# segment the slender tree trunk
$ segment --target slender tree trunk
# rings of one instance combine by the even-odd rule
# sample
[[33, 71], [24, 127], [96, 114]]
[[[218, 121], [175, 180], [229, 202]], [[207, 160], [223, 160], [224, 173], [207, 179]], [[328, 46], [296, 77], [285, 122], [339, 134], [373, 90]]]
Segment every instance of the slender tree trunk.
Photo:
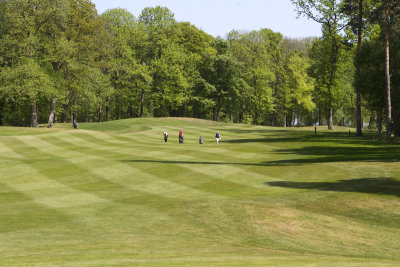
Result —
[[67, 117], [69, 105], [70, 91], [71, 90], [67, 89], [66, 98], [65, 100], [65, 104], [63, 104], [63, 123], [66, 123], [67, 121]]
[[121, 117], [121, 113], [120, 100], [118, 94], [115, 98], [115, 108], [116, 118], [119, 120]]
[[323, 123], [322, 120], [322, 118], [321, 110], [319, 107], [318, 112], [318, 123], [320, 127]]
[[296, 119], [296, 114], [297, 113], [293, 112], [291, 118], [291, 126], [294, 127], [295, 127]]
[[[360, 137], [362, 136], [362, 132], [361, 115], [362, 111], [361, 110], [361, 97], [359, 85], [360, 71], [360, 66], [361, 65], [357, 64], [356, 73], [356, 80], [357, 78], [356, 87], [356, 136]], [[363, 19], [363, 1], [365, 0], [359, 0], [359, 4], [358, 31], [357, 53], [357, 59], [359, 54], [361, 48], [362, 42]]]
[[140, 117], [142, 117], [143, 119], [144, 115], [144, 106], [145, 96], [145, 92], [143, 88], [141, 91], [141, 100], [140, 113]]
[[30, 126], [33, 127], [38, 127], [38, 112], [37, 105], [36, 101], [33, 101], [31, 104], [31, 121]]
[[88, 110], [85, 110], [85, 122], [88, 123], [89, 121], [89, 115]]
[[216, 121], [216, 110], [214, 106], [213, 109], [213, 121]]
[[76, 120], [77, 120], [77, 116], [76, 111], [75, 111], [71, 113], [71, 120], [72, 122]]
[[109, 99], [107, 96], [106, 100], [105, 115], [106, 120], [108, 120], [109, 116], [109, 109], [110, 111], [109, 104]]
[[386, 138], [389, 140], [391, 137], [391, 126], [392, 122], [391, 113], [391, 95], [390, 72], [390, 68], [389, 41], [389, 34], [390, 30], [389, 19], [389, 9], [388, 0], [385, 0], [385, 33], [385, 67], [386, 89], [386, 95], [387, 113], [386, 115], [387, 119], [387, 123], [386, 127], [387, 133]]
[[368, 128], [371, 128], [374, 122], [374, 116], [370, 116], [370, 119], [368, 124]]
[[287, 125], [287, 114], [288, 113], [284, 112], [284, 116], [283, 121], [284, 122], [283, 127], [285, 127], [286, 129]]
[[243, 122], [244, 114], [244, 106], [242, 103], [240, 106], [239, 119], [239, 123], [242, 123]]
[[333, 121], [333, 107], [331, 104], [329, 108], [328, 119], [328, 129], [330, 130], [334, 130]]
[[57, 98], [59, 96], [55, 95], [52, 100], [51, 102], [50, 113], [48, 123], [48, 127], [52, 127], [52, 126], [55, 122], [55, 113]]
[[232, 105], [230, 101], [229, 103], [230, 117], [230, 122], [233, 123], [233, 118]]
[[101, 97], [100, 100], [98, 115], [98, 122], [102, 123], [100, 122], [102, 122], [103, 110], [103, 105]]
[[379, 109], [377, 112], [377, 128], [379, 136], [381, 133], [382, 135], [383, 123], [383, 114], [382, 109]]

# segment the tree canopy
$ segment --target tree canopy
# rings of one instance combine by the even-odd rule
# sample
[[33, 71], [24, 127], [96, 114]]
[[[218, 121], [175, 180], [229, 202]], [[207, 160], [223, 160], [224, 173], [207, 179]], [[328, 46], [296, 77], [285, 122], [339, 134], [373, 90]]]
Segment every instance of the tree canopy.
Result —
[[[361, 127], [360, 119], [366, 117], [381, 130], [384, 119], [381, 112], [388, 106], [385, 96], [385, 64], [382, 58], [385, 52], [385, 36], [389, 36], [389, 41], [392, 45], [390, 66], [392, 86], [390, 106], [393, 106], [393, 125], [388, 126], [397, 137], [400, 133], [399, 50], [400, 7], [397, 1], [359, 0], [292, 0], [299, 14], [321, 23], [322, 36], [292, 39], [266, 28], [252, 31], [231, 31], [225, 39], [212, 37], [189, 22], [177, 22], [171, 10], [161, 6], [145, 8], [137, 18], [124, 8], [110, 9], [99, 15], [91, 0], [9, 0], [0, 2], [0, 125], [36, 126], [40, 123], [70, 122], [75, 119], [81, 121], [99, 121], [148, 116], [184, 116], [235, 122], [282, 126], [325, 124], [332, 130], [335, 124]], [[389, 8], [389, 21], [385, 20], [385, 3]]]

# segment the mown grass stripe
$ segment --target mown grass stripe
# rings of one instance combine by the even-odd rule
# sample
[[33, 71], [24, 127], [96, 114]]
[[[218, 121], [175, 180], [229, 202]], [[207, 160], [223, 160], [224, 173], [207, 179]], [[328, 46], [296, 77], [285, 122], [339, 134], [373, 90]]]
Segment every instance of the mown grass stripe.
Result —
[[[197, 190], [161, 179], [156, 176], [149, 174], [131, 166], [123, 163], [108, 160], [106, 166], [104, 163], [104, 159], [98, 156], [89, 156], [78, 151], [74, 151], [75, 156], [67, 160], [76, 165], [99, 177], [109, 180], [135, 190], [158, 195], [167, 196], [172, 193], [178, 194], [184, 199], [191, 199], [195, 196], [200, 197], [210, 196], [201, 191]], [[58, 150], [58, 147], [46, 142], [46, 141], [36, 137], [32, 137], [30, 141], [39, 150], [43, 152], [47, 149], [47, 153], [51, 153], [51, 147]], [[88, 157], [85, 160], [92, 160], [91, 164], [81, 163], [79, 159], [84, 156]], [[92, 166], [89, 168], [84, 166]]]

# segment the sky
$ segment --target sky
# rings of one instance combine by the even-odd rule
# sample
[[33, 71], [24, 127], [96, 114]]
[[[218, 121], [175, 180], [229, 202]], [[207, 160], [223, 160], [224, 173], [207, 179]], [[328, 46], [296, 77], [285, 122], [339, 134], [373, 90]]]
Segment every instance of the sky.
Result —
[[126, 9], [136, 17], [140, 17], [139, 16], [144, 7], [151, 7], [160, 6], [169, 8], [175, 16], [175, 20], [179, 22], [189, 22], [198, 28], [215, 37], [219, 36], [223, 38], [233, 29], [243, 31], [259, 30], [266, 27], [287, 37], [295, 38], [321, 36], [321, 29], [320, 24], [303, 17], [297, 18], [297, 13], [294, 6], [290, 0], [92, 0], [100, 14], [108, 9], [115, 8], [122, 8]]

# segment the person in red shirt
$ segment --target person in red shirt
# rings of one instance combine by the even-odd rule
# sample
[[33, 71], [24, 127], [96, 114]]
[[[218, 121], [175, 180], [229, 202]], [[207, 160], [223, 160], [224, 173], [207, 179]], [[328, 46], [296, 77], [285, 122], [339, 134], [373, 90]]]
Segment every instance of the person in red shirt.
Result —
[[180, 130], [179, 135], [179, 143], [183, 143], [183, 134], [182, 130]]

